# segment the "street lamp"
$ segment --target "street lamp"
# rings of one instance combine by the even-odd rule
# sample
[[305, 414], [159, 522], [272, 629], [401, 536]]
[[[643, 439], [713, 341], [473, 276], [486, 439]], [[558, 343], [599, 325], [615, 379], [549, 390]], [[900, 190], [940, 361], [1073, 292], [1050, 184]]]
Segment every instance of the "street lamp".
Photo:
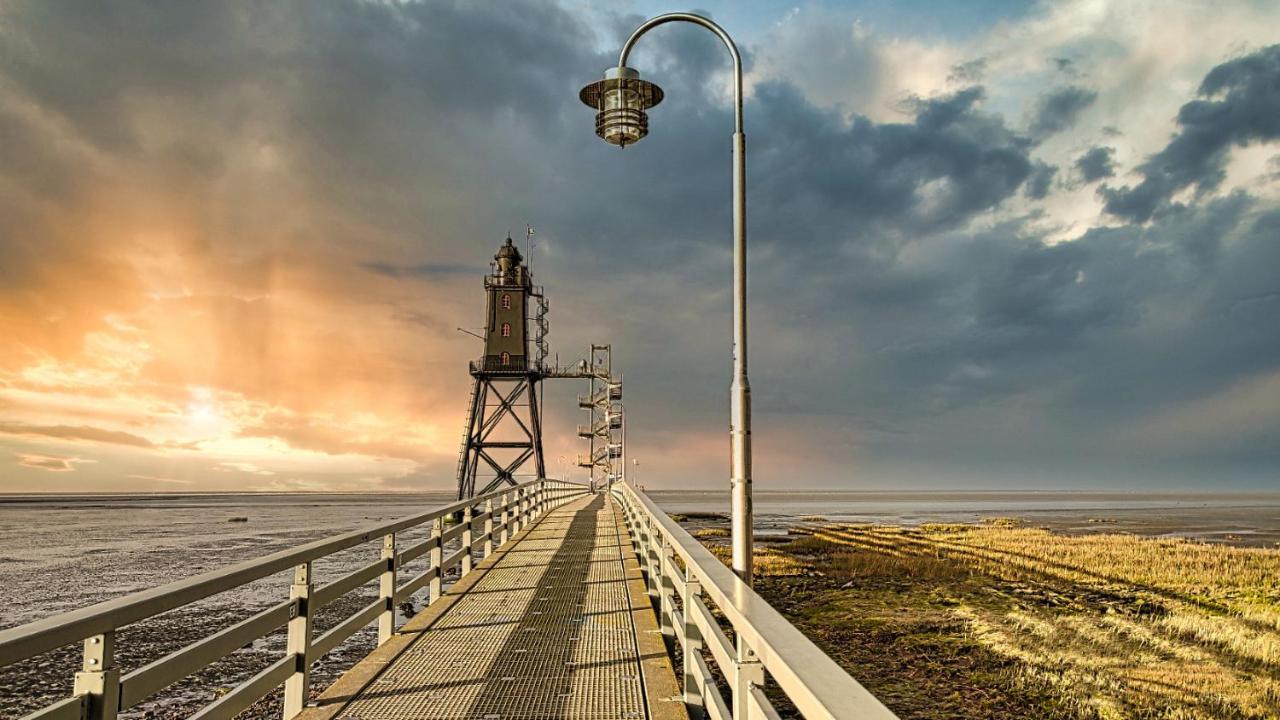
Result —
[[648, 134], [647, 110], [662, 101], [663, 92], [655, 85], [642, 79], [637, 71], [627, 66], [628, 55], [639, 38], [654, 27], [672, 22], [688, 22], [701, 26], [718, 36], [731, 54], [733, 66], [735, 125], [732, 141], [734, 275], [733, 330], [733, 367], [730, 426], [731, 444], [732, 567], [747, 584], [752, 583], [752, 551], [753, 541], [751, 483], [750, 393], [747, 370], [746, 263], [745, 222], [745, 138], [743, 127], [742, 64], [736, 45], [724, 29], [709, 19], [692, 13], [669, 13], [649, 19], [636, 29], [622, 47], [617, 67], [607, 70], [604, 79], [586, 86], [580, 93], [580, 100], [597, 111], [595, 132], [605, 141], [622, 147], [637, 142]]

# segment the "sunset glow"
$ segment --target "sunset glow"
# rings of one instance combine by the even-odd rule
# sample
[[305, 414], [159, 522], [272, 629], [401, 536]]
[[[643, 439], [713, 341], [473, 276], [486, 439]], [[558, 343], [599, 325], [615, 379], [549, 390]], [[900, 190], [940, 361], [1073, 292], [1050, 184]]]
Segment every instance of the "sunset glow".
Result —
[[[654, 485], [722, 487], [725, 475], [729, 302], [727, 109], [696, 100], [722, 97], [725, 75], [710, 39], [675, 29], [656, 38], [635, 61], [671, 90], [641, 154], [599, 144], [573, 90], [607, 65], [616, 40], [590, 29], [635, 24], [612, 10], [514, 2], [506, 15], [482, 4], [295, 4], [273, 13], [238, 4], [68, 12], [40, 3], [12, 2], [0, 16], [0, 492], [167, 490], [415, 490], [452, 488], [476, 339], [458, 331], [481, 321], [483, 276], [496, 246], [512, 228], [539, 227], [530, 267], [552, 302], [552, 352], [571, 362], [592, 342], [611, 342], [629, 387], [630, 444]], [[1274, 102], [1276, 4], [1233, 2], [1220, 7], [1087, 1], [966, 11], [759, 3], [733, 17], [750, 62], [752, 371], [759, 486], [1089, 487], [1166, 482], [1191, 488], [1211, 477], [1254, 488], [1275, 479], [1280, 353], [1274, 267], [1280, 188], [1279, 131], [1244, 108]], [[549, 459], [576, 452], [574, 394], [583, 388], [551, 385], [546, 404]], [[708, 60], [675, 63], [676, 50]]]

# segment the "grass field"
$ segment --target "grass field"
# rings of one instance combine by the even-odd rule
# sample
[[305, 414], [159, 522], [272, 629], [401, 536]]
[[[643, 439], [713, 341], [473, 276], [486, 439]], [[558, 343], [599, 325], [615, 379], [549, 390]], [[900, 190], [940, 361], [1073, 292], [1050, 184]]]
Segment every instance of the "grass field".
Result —
[[[911, 528], [801, 523], [790, 542], [758, 547], [757, 589], [831, 655], [903, 718], [1136, 719], [1225, 720], [1280, 717], [1280, 549], [1237, 548], [1176, 539], [1156, 539], [1117, 534], [1061, 535], [998, 519], [981, 525], [936, 525]], [[717, 532], [699, 535], [721, 555], [725, 549]]]

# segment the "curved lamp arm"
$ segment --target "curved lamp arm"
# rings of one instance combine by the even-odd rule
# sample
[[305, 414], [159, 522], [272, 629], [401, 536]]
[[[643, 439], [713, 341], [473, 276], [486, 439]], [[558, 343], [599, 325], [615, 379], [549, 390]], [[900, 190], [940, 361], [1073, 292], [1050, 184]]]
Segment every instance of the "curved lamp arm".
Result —
[[735, 132], [743, 134], [743, 111], [742, 68], [741, 57], [735, 43], [723, 28], [711, 20], [702, 16], [690, 13], [677, 12], [660, 15], [648, 20], [636, 29], [624, 44], [619, 56], [618, 67], [625, 67], [631, 50], [640, 37], [655, 27], [672, 22], [689, 22], [700, 26], [717, 35], [727, 48], [732, 58], [734, 75]]

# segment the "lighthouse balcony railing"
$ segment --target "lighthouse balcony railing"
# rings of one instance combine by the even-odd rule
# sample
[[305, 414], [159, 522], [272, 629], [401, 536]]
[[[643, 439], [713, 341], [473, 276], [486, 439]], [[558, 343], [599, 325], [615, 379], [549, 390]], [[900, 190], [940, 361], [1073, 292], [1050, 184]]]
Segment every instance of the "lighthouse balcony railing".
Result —
[[479, 359], [470, 361], [469, 366], [471, 374], [485, 373], [492, 374], [510, 373], [515, 374], [526, 374], [531, 368], [526, 356], [511, 356], [504, 362], [501, 356], [484, 356]]
[[[203, 720], [230, 719], [283, 684], [285, 720], [300, 712], [309, 696], [310, 666], [366, 626], [377, 623], [379, 646], [396, 633], [396, 607], [425, 589], [427, 605], [440, 599], [446, 575], [461, 577], [473, 570], [476, 556], [487, 556], [544, 512], [591, 491], [587, 486], [553, 479], [540, 479], [470, 498], [422, 513], [331, 537], [34, 622], [0, 631], [0, 668], [22, 662], [75, 643], [83, 643], [83, 670], [75, 674], [72, 696], [28, 714], [23, 720], [111, 720], [166, 688], [198, 673], [243, 647], [287, 627], [286, 653], [256, 674], [218, 696], [195, 715]], [[289, 597], [193, 643], [136, 668], [121, 668], [116, 659], [120, 630], [285, 571], [293, 574]], [[352, 548], [369, 545], [380, 552], [377, 560], [322, 585], [313, 575], [313, 564]], [[317, 611], [377, 581], [378, 598], [322, 633], [312, 631]], [[410, 544], [406, 535], [413, 530], [424, 530], [427, 538]], [[449, 528], [445, 524], [460, 512], [462, 520]], [[405, 567], [417, 560], [413, 574]]]

